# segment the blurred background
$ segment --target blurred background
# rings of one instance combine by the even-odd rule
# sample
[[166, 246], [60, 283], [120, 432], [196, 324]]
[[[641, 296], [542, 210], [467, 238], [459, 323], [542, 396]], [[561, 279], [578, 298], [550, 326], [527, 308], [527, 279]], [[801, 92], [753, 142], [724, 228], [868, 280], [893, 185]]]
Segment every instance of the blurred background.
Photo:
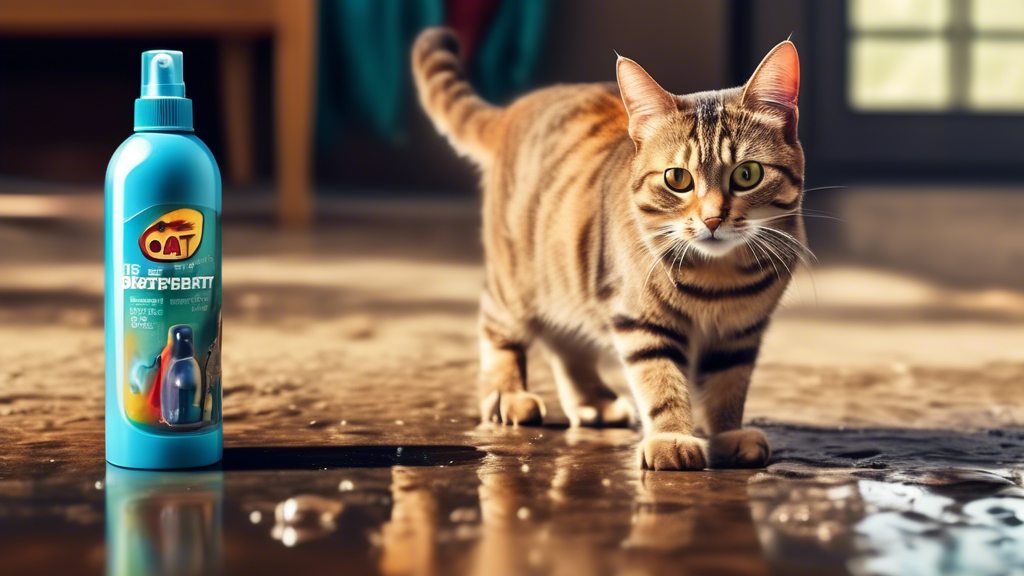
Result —
[[[436, 317], [455, 325], [468, 379], [475, 368], [472, 322], [481, 281], [477, 174], [432, 128], [416, 102], [408, 64], [408, 50], [419, 29], [444, 24], [458, 31], [472, 82], [488, 100], [502, 104], [533, 88], [559, 82], [613, 81], [614, 50], [637, 60], [669, 91], [685, 93], [742, 84], [774, 44], [791, 37], [801, 54], [800, 135], [807, 157], [804, 215], [816, 261], [808, 260], [787, 295], [763, 358], [805, 366], [984, 366], [991, 362], [1024, 362], [1024, 241], [1024, 4], [1015, 0], [654, 0], [647, 2], [568, 0], [183, 0], [172, 5], [160, 1], [0, 0], [0, 319], [15, 335], [27, 327], [102, 326], [102, 181], [109, 156], [131, 132], [141, 52], [155, 47], [184, 50], [186, 91], [194, 101], [196, 133], [210, 146], [224, 173], [225, 320], [249, 327], [284, 327], [327, 346], [317, 331], [327, 326], [345, 336], [377, 335], [366, 353], [383, 372], [394, 373], [396, 362], [379, 353], [396, 345], [388, 321], [424, 327], [415, 346], [424, 361], [441, 361], [426, 346]], [[258, 346], [234, 352], [256, 378]], [[12, 352], [11, 371], [25, 361]]]
[[0, 1], [0, 216], [6, 224], [97, 213], [103, 172], [111, 153], [131, 130], [132, 100], [138, 95], [138, 53], [157, 46], [185, 51], [187, 91], [195, 103], [197, 132], [211, 147], [225, 174], [225, 218], [251, 218], [297, 230], [309, 229], [368, 203], [430, 203], [438, 210], [466, 214], [477, 197], [474, 171], [452, 153], [417, 108], [408, 71], [407, 49], [419, 28], [445, 23], [460, 32], [475, 86], [490, 100], [502, 103], [531, 88], [557, 82], [612, 81], [613, 49], [642, 63], [664, 85], [677, 94], [741, 84], [774, 43], [791, 36], [802, 53], [801, 135], [807, 154], [808, 207], [843, 218], [844, 224], [811, 219], [812, 244], [821, 256], [896, 268], [959, 284], [1022, 286], [1024, 251], [1013, 226], [1022, 217], [1021, 170], [1024, 147], [1024, 5], [1014, 0], [840, 0], [825, 2], [774, 0], [609, 2], [524, 0], [322, 1], [231, 0], [183, 2]]

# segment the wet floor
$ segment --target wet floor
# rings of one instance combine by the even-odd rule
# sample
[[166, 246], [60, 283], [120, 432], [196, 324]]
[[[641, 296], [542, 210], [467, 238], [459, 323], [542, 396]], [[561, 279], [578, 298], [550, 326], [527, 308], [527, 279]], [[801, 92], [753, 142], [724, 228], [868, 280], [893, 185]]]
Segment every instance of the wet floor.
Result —
[[641, 473], [633, 464], [636, 433], [628, 430], [568, 430], [563, 428], [442, 430], [433, 429], [434, 437], [458, 440], [458, 444], [373, 445], [229, 448], [217, 469], [168, 473], [134, 471], [101, 465], [79, 475], [0, 481], [0, 548], [9, 574], [62, 573], [169, 574], [609, 574], [825, 574], [1013, 574], [1024, 570], [1024, 497], [1019, 466], [1024, 460], [1024, 435], [871, 429], [843, 430], [765, 426], [778, 451], [774, 463], [765, 471], [710, 471], [694, 473]]
[[[822, 267], [813, 285], [800, 285], [773, 325], [748, 402], [748, 419], [765, 430], [776, 452], [767, 470], [641, 473], [635, 466], [636, 430], [575, 430], [566, 428], [545, 368], [531, 368], [534, 389], [548, 400], [553, 425], [542, 428], [480, 427], [475, 415], [473, 313], [481, 275], [472, 246], [473, 223], [403, 228], [391, 244], [374, 243], [381, 229], [359, 222], [309, 236], [272, 238], [261, 253], [251, 248], [259, 237], [237, 227], [225, 231], [225, 458], [215, 469], [164, 474], [110, 468], [103, 461], [102, 279], [96, 251], [54, 262], [20, 251], [0, 252], [5, 264], [0, 277], [0, 556], [3, 574], [665, 574], [1024, 574], [1024, 300], [1018, 293], [965, 293], [879, 272]], [[0, 245], [25, 247], [52, 241], [54, 229], [0, 228]], [[94, 245], [96, 230], [85, 227], [56, 234], [86, 246]]]

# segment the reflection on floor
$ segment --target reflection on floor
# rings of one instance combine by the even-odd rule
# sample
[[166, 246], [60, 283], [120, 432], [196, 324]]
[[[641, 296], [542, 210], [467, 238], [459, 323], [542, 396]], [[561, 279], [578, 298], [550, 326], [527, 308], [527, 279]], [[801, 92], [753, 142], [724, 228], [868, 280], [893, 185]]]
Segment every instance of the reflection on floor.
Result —
[[229, 224], [225, 231], [225, 461], [216, 469], [184, 474], [132, 472], [104, 466], [102, 454], [103, 385], [100, 230], [90, 223], [0, 224], [0, 547], [5, 573], [254, 574], [668, 574], [1003, 574], [1024, 570], [1024, 345], [1024, 296], [1013, 291], [954, 288], [880, 270], [825, 264], [794, 286], [770, 333], [748, 404], [747, 417], [765, 429], [776, 451], [768, 470], [641, 474], [633, 465], [636, 430], [567, 430], [545, 368], [530, 370], [534, 390], [551, 399], [552, 426], [514, 429], [477, 426], [474, 397], [474, 309], [481, 278], [473, 220], [423, 221], [345, 218], [307, 235], [281, 235], [258, 223]]

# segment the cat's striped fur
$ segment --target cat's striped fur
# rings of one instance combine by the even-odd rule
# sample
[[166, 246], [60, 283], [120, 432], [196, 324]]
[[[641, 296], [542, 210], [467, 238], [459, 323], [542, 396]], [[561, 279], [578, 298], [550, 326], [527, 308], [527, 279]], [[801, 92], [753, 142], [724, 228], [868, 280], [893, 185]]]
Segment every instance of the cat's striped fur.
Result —
[[[480, 392], [482, 418], [513, 424], [539, 423], [546, 414], [543, 401], [526, 390], [526, 347], [538, 337], [546, 344], [562, 404], [573, 425], [628, 425], [633, 417], [632, 406], [603, 383], [594, 366], [601, 348], [613, 348], [622, 360], [647, 433], [639, 449], [640, 466], [655, 469], [700, 469], [706, 466], [762, 466], [771, 454], [762, 432], [741, 427], [745, 396], [762, 337], [805, 241], [800, 211], [804, 157], [796, 135], [799, 70], [794, 46], [787, 41], [774, 48], [745, 87], [681, 96], [666, 93], [634, 61], [618, 58], [618, 84], [559, 85], [530, 93], [503, 109], [483, 101], [467, 82], [452, 34], [443, 28], [424, 31], [413, 48], [412, 63], [421, 103], [440, 132], [481, 168], [486, 279], [479, 320], [481, 355]], [[762, 163], [762, 183], [742, 194], [729, 190], [732, 168], [750, 160]], [[666, 168], [684, 167], [693, 175], [694, 190], [677, 194], [666, 186]], [[710, 228], [717, 219], [719, 237]]]

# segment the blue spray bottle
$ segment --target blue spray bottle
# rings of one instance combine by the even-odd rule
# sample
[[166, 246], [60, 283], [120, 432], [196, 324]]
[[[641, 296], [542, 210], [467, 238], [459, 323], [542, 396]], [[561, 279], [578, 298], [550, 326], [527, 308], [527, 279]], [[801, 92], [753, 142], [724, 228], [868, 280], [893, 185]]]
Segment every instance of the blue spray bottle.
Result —
[[160, 469], [198, 467], [219, 462], [222, 452], [220, 359], [221, 331], [221, 181], [218, 167], [208, 148], [193, 134], [192, 102], [185, 97], [181, 52], [157, 50], [143, 53], [141, 97], [135, 101], [135, 133], [118, 148], [108, 166], [105, 185], [106, 460], [115, 465], [131, 468]]

